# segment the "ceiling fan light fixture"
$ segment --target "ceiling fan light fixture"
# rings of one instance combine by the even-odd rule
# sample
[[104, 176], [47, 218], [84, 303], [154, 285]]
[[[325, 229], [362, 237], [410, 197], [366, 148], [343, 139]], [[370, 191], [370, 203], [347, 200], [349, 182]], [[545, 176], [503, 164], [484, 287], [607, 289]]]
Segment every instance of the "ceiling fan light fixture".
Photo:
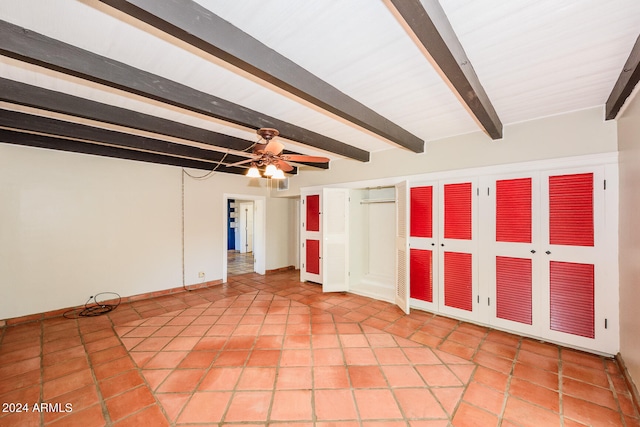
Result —
[[260, 173], [258, 169], [255, 165], [252, 165], [251, 168], [249, 168], [246, 174], [247, 177], [254, 178], [259, 178], [261, 177]]
[[283, 171], [279, 169], [277, 169], [275, 173], [270, 177], [273, 179], [285, 179], [285, 176]]
[[272, 177], [277, 171], [278, 170], [275, 165], [271, 164], [269, 164], [268, 166], [267, 164], [264, 174], [264, 176], [268, 177]]

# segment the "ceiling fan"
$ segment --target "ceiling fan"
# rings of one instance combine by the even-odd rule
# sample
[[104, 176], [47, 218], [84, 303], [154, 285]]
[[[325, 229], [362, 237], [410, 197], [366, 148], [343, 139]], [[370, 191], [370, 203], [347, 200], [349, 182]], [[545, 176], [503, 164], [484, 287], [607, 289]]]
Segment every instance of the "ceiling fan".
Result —
[[287, 154], [283, 154], [284, 144], [274, 139], [279, 135], [278, 130], [271, 128], [262, 128], [257, 130], [257, 132], [261, 139], [253, 148], [252, 158], [228, 165], [226, 166], [236, 166], [248, 163], [251, 163], [251, 167], [247, 173], [248, 177], [261, 177], [258, 167], [266, 167], [264, 176], [276, 179], [284, 179], [284, 173], [293, 170], [293, 166], [288, 163], [289, 161], [296, 162], [327, 163], [330, 159], [325, 157]]

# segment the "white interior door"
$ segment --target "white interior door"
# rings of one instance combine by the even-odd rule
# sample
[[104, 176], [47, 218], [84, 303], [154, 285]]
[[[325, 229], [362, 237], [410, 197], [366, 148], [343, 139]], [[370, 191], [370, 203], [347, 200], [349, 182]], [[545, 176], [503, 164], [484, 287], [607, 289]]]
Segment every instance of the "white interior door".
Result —
[[609, 281], [600, 260], [604, 258], [603, 250], [605, 222], [604, 211], [604, 168], [589, 167], [561, 170], [542, 173], [542, 228], [544, 232], [542, 239], [542, 276], [546, 278], [542, 299], [549, 302], [543, 306], [543, 337], [581, 347], [606, 350], [608, 337], [614, 334], [608, 328], [609, 319], [614, 317], [599, 309], [613, 293], [608, 287]]
[[321, 218], [322, 194], [318, 191], [309, 192], [303, 191], [301, 195], [302, 206], [300, 212], [300, 260], [301, 264], [300, 273], [300, 281], [308, 281], [321, 284], [323, 282], [322, 277], [322, 222]]
[[[488, 217], [481, 217], [481, 223], [488, 225], [482, 231], [487, 231], [483, 238], [487, 244], [478, 256], [485, 256], [482, 261], [487, 267], [486, 272], [489, 285], [487, 304], [489, 308], [489, 323], [498, 327], [536, 336], [540, 334], [540, 291], [541, 281], [539, 265], [542, 251], [540, 240], [539, 173], [531, 174], [514, 174], [491, 177], [486, 182], [486, 189]], [[481, 184], [481, 193], [485, 191], [485, 186]]]
[[439, 253], [438, 236], [438, 182], [424, 182], [412, 184], [409, 193], [410, 197], [409, 232], [410, 260], [409, 264], [410, 272], [410, 303], [412, 307], [433, 312], [438, 312], [438, 286], [439, 268], [438, 257]]
[[439, 242], [440, 246], [439, 267], [439, 308], [442, 313], [469, 320], [477, 320], [479, 303], [477, 246], [478, 238], [478, 193], [477, 178], [439, 181], [440, 207]]
[[322, 280], [323, 292], [334, 292], [349, 291], [349, 253], [348, 249], [349, 235], [349, 190], [337, 188], [324, 188], [322, 196]]
[[240, 216], [240, 226], [239, 230], [241, 235], [240, 242], [240, 253], [248, 253], [253, 252], [254, 228], [254, 206], [253, 202], [247, 202], [245, 203], [240, 203], [240, 207], [238, 215]]
[[405, 313], [409, 314], [409, 300], [410, 296], [409, 287], [409, 235], [408, 231], [409, 225], [409, 189], [407, 181], [396, 184], [396, 272], [395, 295], [395, 302]]

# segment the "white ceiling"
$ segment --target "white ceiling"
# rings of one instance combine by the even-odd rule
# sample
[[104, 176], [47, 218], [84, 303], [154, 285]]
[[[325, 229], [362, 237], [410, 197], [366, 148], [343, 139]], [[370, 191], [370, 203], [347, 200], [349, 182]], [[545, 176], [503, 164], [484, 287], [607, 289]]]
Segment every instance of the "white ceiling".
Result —
[[[604, 105], [640, 32], [640, 0], [440, 0], [442, 6], [503, 125]], [[327, 0], [321, 1], [279, 0], [197, 0], [201, 5], [381, 115], [428, 142], [481, 129], [404, 30], [383, 0]], [[95, 0], [0, 0], [0, 19], [164, 77], [371, 152], [397, 147], [393, 143], [340, 119], [184, 43]], [[154, 101], [0, 56], [0, 76], [255, 141], [255, 131]], [[328, 155], [323, 151], [286, 140], [288, 148], [302, 153]]]

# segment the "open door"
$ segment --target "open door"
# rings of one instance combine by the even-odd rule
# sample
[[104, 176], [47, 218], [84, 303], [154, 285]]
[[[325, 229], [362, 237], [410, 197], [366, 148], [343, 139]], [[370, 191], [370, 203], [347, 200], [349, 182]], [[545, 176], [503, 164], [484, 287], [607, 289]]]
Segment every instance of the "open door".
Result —
[[404, 181], [396, 185], [396, 272], [395, 295], [395, 302], [405, 313], [409, 314], [409, 300], [410, 296], [409, 291], [409, 240], [408, 236], [409, 218], [409, 210], [408, 208], [409, 194], [408, 182]]
[[300, 256], [301, 260], [300, 277], [300, 281], [308, 281], [320, 284], [322, 283], [321, 240], [322, 239], [321, 220], [321, 195], [319, 191], [309, 192], [311, 193], [301, 192], [302, 205], [301, 210], [301, 227]]
[[348, 249], [349, 223], [349, 190], [338, 188], [324, 188], [322, 195], [322, 237], [323, 241], [322, 248], [322, 280], [323, 292], [341, 292], [348, 291], [349, 281], [349, 253]]

